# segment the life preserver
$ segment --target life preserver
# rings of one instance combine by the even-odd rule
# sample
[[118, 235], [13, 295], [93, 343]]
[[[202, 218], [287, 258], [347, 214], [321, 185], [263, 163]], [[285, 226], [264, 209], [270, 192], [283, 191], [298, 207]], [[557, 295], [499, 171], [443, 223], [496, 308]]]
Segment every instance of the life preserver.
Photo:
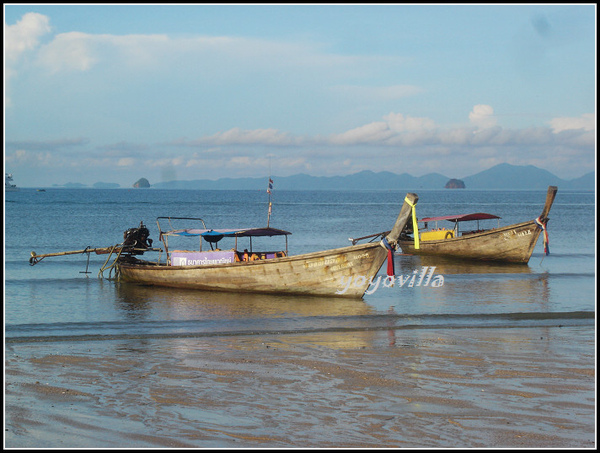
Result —
[[452, 231], [448, 231], [445, 236], [445, 239], [452, 238], [453, 238], [453, 233]]

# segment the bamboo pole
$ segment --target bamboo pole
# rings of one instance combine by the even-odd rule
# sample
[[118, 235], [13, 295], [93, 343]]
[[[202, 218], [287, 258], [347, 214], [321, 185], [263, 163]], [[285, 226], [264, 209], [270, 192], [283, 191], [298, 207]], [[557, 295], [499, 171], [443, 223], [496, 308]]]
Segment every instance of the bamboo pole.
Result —
[[87, 247], [86, 249], [81, 250], [58, 252], [38, 255], [36, 252], [32, 251], [29, 261], [31, 265], [35, 265], [38, 262], [47, 257], [64, 256], [78, 254], [91, 253], [102, 254], [106, 254], [110, 253], [114, 251], [119, 251], [123, 249], [127, 251], [137, 251], [141, 252], [150, 251], [163, 251], [158, 248], [133, 248], [126, 246], [117, 245], [108, 247], [94, 248]]

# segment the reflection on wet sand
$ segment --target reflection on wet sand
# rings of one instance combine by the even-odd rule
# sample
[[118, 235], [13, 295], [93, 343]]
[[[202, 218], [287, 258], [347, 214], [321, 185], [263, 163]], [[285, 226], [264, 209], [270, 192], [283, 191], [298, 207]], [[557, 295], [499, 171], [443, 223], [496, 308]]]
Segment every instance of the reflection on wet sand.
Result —
[[200, 291], [144, 286], [132, 283], [117, 284], [117, 300], [120, 308], [130, 320], [140, 320], [156, 318], [155, 312], [160, 312], [160, 319], [179, 320], [188, 320], [201, 322], [214, 321], [211, 325], [203, 324], [201, 328], [214, 332], [220, 326], [230, 333], [276, 331], [294, 332], [319, 331], [344, 331], [350, 329], [355, 333], [352, 337], [345, 336], [338, 338], [334, 335], [328, 337], [327, 346], [332, 348], [357, 347], [369, 346], [372, 335], [369, 331], [371, 323], [367, 316], [375, 313], [371, 306], [359, 300], [308, 296], [270, 295]]
[[438, 448], [559, 448], [593, 448], [595, 444], [594, 328], [570, 328], [427, 330], [399, 331], [395, 347], [389, 347], [384, 333], [376, 332], [370, 348], [326, 348], [328, 343], [338, 343], [326, 337], [353, 337], [355, 333], [302, 335], [284, 346], [277, 335], [182, 339], [141, 340], [62, 343], [53, 346], [51, 353], [42, 343], [11, 344], [7, 352], [6, 445], [10, 448]]
[[[401, 255], [397, 259], [397, 271], [407, 276], [416, 271], [422, 273], [424, 268], [428, 268], [426, 272], [431, 272], [431, 268], [435, 267], [434, 274], [444, 276], [444, 285], [434, 288], [428, 287], [398, 288], [402, 295], [410, 295], [425, 307], [434, 304], [442, 304], [446, 306], [471, 307], [471, 312], [486, 311], [485, 306], [498, 307], [498, 312], [504, 311], [504, 307], [518, 305], [510, 309], [516, 311], [547, 310], [551, 293], [550, 274], [533, 272], [529, 265], [501, 263], [471, 262], [438, 257]], [[528, 305], [531, 308], [520, 308]]]
[[372, 309], [362, 301], [358, 300], [310, 296], [269, 295], [238, 293], [231, 293], [189, 290], [148, 286], [129, 283], [122, 283], [117, 285], [118, 302], [123, 310], [135, 312], [150, 309], [170, 310], [174, 318], [183, 319], [208, 319], [260, 317], [265, 316], [273, 317], [284, 316], [354, 316], [372, 314]]
[[[433, 297], [442, 301], [446, 304], [456, 305], [456, 301], [469, 300], [469, 305], [473, 311], [487, 311], [481, 307], [488, 305], [493, 306], [512, 306], [512, 310], [520, 311], [524, 310], [547, 311], [550, 297], [548, 275], [540, 274], [529, 278], [509, 277], [501, 280], [493, 279], [469, 278], [469, 276], [456, 278], [446, 278], [444, 286], [428, 292], [422, 291], [421, 298]], [[525, 308], [528, 304], [532, 308]]]

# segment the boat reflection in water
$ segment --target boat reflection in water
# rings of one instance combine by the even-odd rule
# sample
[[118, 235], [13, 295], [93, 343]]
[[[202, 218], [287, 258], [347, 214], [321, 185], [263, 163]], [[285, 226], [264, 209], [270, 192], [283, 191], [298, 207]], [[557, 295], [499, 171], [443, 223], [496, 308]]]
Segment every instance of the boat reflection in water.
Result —
[[317, 335], [326, 334], [322, 339], [328, 347], [343, 348], [359, 348], [369, 345], [373, 336], [373, 318], [378, 318], [373, 308], [360, 300], [347, 298], [292, 295], [273, 295], [211, 291], [203, 291], [142, 285], [129, 282], [116, 283], [117, 306], [144, 336], [163, 336], [177, 338], [248, 335], [250, 337], [263, 338], [267, 335], [275, 335], [286, 342], [293, 341], [292, 337], [301, 334]]
[[530, 266], [516, 263], [486, 262], [472, 261], [431, 256], [401, 255], [396, 257], [396, 268], [401, 269], [403, 274], [408, 275], [415, 272], [422, 273], [424, 268], [428, 272], [434, 272], [444, 277], [444, 285], [435, 288], [427, 287], [403, 287], [397, 289], [405, 302], [407, 297], [412, 297], [412, 303], [428, 311], [440, 311], [462, 313], [506, 313], [507, 308], [513, 311], [527, 311], [538, 310], [545, 313], [550, 297], [550, 283], [551, 275], [547, 272], [539, 272], [532, 270]]
[[528, 274], [532, 272], [531, 268], [518, 263], [511, 263], [495, 261], [472, 261], [449, 257], [421, 255], [412, 260], [411, 266], [417, 265], [424, 267], [435, 267], [435, 272], [442, 275], [463, 274]]

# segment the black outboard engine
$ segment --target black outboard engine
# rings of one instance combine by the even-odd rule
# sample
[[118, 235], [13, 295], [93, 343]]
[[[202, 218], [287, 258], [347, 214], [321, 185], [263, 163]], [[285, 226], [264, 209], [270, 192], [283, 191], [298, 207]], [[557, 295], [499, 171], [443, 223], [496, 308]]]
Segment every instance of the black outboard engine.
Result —
[[[142, 255], [146, 249], [151, 248], [153, 240], [149, 238], [150, 232], [141, 221], [138, 228], [131, 228], [125, 231], [123, 244], [124, 248], [123, 252], [134, 255]], [[140, 250], [133, 250], [135, 249], [142, 249]]]

